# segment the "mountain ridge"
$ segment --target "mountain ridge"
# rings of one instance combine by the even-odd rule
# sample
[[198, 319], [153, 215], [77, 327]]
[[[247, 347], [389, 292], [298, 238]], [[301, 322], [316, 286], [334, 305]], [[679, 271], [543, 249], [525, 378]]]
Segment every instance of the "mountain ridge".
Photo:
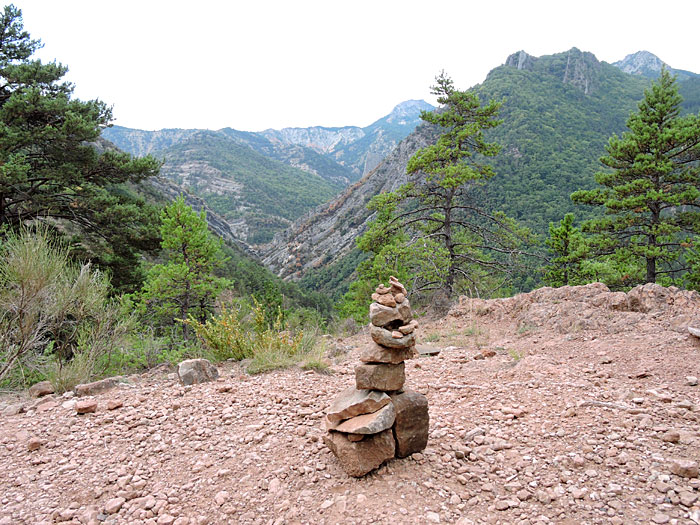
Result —
[[[598, 161], [610, 136], [624, 131], [627, 118], [636, 107], [650, 81], [644, 77], [625, 73], [619, 68], [598, 60], [593, 54], [574, 48], [562, 53], [534, 57], [522, 51], [510, 55], [502, 65], [493, 69], [482, 83], [472, 88], [484, 101], [490, 99], [505, 100], [500, 116], [505, 122], [489, 133], [489, 139], [502, 144], [503, 150], [493, 161], [496, 176], [483, 187], [482, 200], [489, 209], [502, 210], [539, 234], [546, 235], [549, 222], [558, 221], [566, 212], [574, 212], [579, 220], [591, 217], [597, 211], [573, 205], [568, 196], [573, 190], [593, 187], [594, 175], [601, 167]], [[364, 206], [376, 192], [393, 189], [406, 181], [405, 164], [410, 156], [429, 141], [435, 131], [424, 125], [418, 127], [373, 171], [334, 200], [322, 206], [315, 215], [306, 215], [275, 236], [274, 241], [261, 249], [261, 257], [269, 268], [282, 277], [294, 279], [320, 272], [330, 264], [339, 264], [355, 250], [354, 239], [363, 233], [372, 217]], [[692, 99], [700, 100], [700, 83], [690, 79], [678, 84], [686, 100], [685, 111], [694, 109]], [[308, 278], [316, 285], [324, 279]]]

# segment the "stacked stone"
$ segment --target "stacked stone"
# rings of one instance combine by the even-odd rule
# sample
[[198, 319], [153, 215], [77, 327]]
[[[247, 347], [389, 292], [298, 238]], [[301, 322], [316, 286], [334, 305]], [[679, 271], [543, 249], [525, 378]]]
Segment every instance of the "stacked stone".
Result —
[[360, 357], [362, 363], [355, 368], [355, 386], [345, 390], [334, 400], [326, 415], [325, 422], [328, 433], [323, 439], [349, 475], [357, 477], [365, 475], [393, 457], [406, 457], [425, 448], [427, 443], [429, 420], [427, 399], [420, 393], [403, 389], [405, 378], [405, 360], [415, 356], [415, 330], [419, 324], [413, 318], [405, 287], [395, 278], [391, 276], [389, 288], [381, 283], [372, 296], [373, 302], [370, 306], [370, 333], [373, 340]]

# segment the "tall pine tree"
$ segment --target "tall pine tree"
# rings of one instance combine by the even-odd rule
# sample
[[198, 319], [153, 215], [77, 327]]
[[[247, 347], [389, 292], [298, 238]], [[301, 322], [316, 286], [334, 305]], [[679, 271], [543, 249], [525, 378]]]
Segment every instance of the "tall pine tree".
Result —
[[606, 148], [607, 155], [601, 158], [601, 163], [612, 170], [596, 173], [595, 180], [602, 187], [578, 191], [571, 195], [573, 202], [604, 207], [605, 216], [585, 223], [582, 230], [593, 233], [598, 255], [612, 255], [636, 258], [645, 268], [644, 282], [653, 283], [665, 275], [675, 276], [687, 269], [683, 256], [684, 249], [692, 244], [700, 230], [700, 115], [680, 116], [681, 97], [674, 78], [664, 69], [659, 77], [646, 92], [637, 112], [631, 115], [627, 122], [628, 131], [620, 137], [612, 135]]
[[73, 98], [73, 84], [62, 80], [68, 68], [56, 62], [44, 63], [31, 57], [41, 46], [41, 41], [32, 39], [24, 29], [21, 11], [11, 4], [0, 11], [0, 228], [17, 229], [20, 224], [36, 221], [70, 224], [69, 231], [81, 233], [81, 240], [87, 240], [91, 247], [86, 254], [112, 270], [122, 284], [134, 284], [133, 270], [139, 266], [136, 251], [150, 247], [157, 248], [157, 215], [142, 202], [126, 191], [123, 184], [138, 182], [158, 172], [159, 163], [151, 157], [132, 159], [129, 155], [108, 149], [99, 151], [95, 144], [101, 132], [112, 120], [112, 109], [100, 100], [82, 101]]

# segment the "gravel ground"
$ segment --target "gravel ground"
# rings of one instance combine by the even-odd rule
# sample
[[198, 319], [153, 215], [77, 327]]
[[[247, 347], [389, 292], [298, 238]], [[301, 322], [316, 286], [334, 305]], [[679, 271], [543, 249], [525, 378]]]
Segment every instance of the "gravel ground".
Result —
[[430, 409], [430, 439], [426, 451], [406, 459], [394, 460], [360, 480], [348, 477], [322, 442], [324, 412], [336, 394], [354, 383], [353, 368], [368, 334], [330, 341], [331, 375], [293, 369], [248, 377], [237, 363], [221, 366], [219, 381], [183, 388], [171, 371], [161, 369], [130, 377], [113, 390], [81, 398], [97, 400], [97, 411], [78, 416], [74, 398], [52, 395], [35, 400], [11, 395], [0, 400], [0, 524], [75, 523], [219, 524], [372, 523], [579, 523], [700, 523], [698, 464], [700, 457], [699, 406], [700, 340], [687, 334], [687, 325], [700, 317], [700, 296], [648, 296], [649, 312], [600, 288], [581, 287], [563, 292], [535, 292], [511, 300], [463, 301], [444, 319], [423, 323], [418, 334], [424, 348], [440, 349], [440, 353], [407, 362], [407, 387], [427, 395]]

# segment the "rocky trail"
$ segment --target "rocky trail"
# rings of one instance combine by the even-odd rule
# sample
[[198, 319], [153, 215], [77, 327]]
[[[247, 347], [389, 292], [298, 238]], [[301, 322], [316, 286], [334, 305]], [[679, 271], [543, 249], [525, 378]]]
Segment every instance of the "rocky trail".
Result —
[[[213, 524], [378, 523], [558, 523], [583, 524], [614, 523], [700, 524], [698, 462], [700, 458], [700, 386], [700, 339], [688, 334], [688, 326], [700, 326], [700, 295], [647, 285], [627, 293], [611, 293], [601, 284], [582, 287], [540, 290], [508, 299], [460, 301], [443, 320], [421, 323], [417, 338], [425, 356], [406, 362], [407, 387], [426, 395], [429, 403], [430, 431], [427, 449], [404, 459], [394, 459], [364, 478], [348, 478], [322, 440], [324, 414], [335, 393], [354, 384], [354, 367], [368, 338], [366, 333], [342, 340], [329, 340], [330, 376], [295, 369], [248, 377], [236, 363], [219, 367], [220, 377], [214, 382], [182, 387], [172, 371], [159, 369], [125, 379], [109, 390], [80, 396], [4, 397], [0, 401], [0, 524], [75, 523]], [[96, 411], [78, 415], [77, 403], [96, 401]]]

